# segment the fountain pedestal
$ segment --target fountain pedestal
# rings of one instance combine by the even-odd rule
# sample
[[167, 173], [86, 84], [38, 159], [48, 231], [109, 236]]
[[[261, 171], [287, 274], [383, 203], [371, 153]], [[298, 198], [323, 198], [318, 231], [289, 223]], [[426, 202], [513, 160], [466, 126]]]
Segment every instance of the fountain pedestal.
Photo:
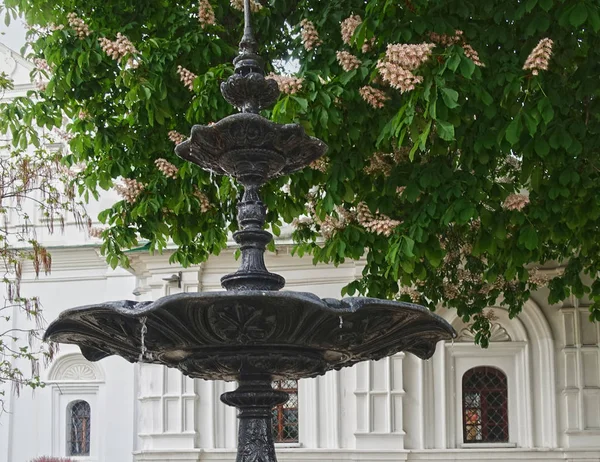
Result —
[[221, 397], [222, 402], [238, 409], [239, 428], [238, 433], [238, 449], [236, 462], [277, 462], [274, 446], [272, 430], [272, 410], [276, 405], [285, 403], [289, 397], [287, 393], [272, 389], [271, 378], [265, 374], [251, 377], [240, 377], [239, 386], [235, 391], [224, 393]]

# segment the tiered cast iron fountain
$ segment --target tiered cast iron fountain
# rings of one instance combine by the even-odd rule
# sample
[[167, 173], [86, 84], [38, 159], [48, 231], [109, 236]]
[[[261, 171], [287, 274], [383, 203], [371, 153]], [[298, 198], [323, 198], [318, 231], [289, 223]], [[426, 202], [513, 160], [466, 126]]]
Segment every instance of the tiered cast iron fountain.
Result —
[[297, 171], [323, 155], [328, 147], [319, 140], [308, 136], [298, 124], [278, 125], [259, 115], [259, 111], [273, 104], [280, 94], [276, 82], [264, 77], [264, 63], [257, 53], [258, 48], [251, 29], [249, 0], [245, 0], [245, 32], [235, 61], [235, 74], [220, 86], [224, 98], [241, 111], [210, 126], [194, 126], [189, 140], [175, 147], [179, 156], [207, 170], [233, 177], [245, 187], [244, 195], [238, 206], [239, 231], [233, 237], [241, 248], [241, 265], [238, 271], [222, 278], [223, 292], [175, 294], [152, 302], [117, 301], [65, 310], [46, 330], [46, 339], [61, 343], [78, 344], [87, 360], [96, 361], [111, 355], [118, 355], [130, 361], [159, 364], [180, 369], [186, 376], [210, 380], [239, 381], [239, 388], [220, 397], [223, 402], [238, 409], [239, 426], [237, 462], [276, 462], [271, 426], [271, 408], [287, 400], [287, 393], [272, 389], [272, 380], [310, 378], [367, 360], [377, 360], [405, 350], [424, 359], [431, 357], [438, 341], [452, 339], [455, 334], [450, 325], [421, 306], [371, 298], [321, 299], [310, 293], [281, 291], [286, 281], [280, 276], [267, 271], [264, 261], [264, 250], [273, 237], [264, 228], [266, 209], [259, 197], [259, 188], [271, 178]]

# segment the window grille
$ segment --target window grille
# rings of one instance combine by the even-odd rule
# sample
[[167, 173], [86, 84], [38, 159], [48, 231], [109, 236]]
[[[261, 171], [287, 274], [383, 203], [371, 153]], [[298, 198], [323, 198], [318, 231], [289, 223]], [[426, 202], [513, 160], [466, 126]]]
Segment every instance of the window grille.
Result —
[[463, 412], [463, 434], [465, 443], [504, 443], [509, 441], [508, 424], [508, 395], [507, 378], [505, 374], [499, 370], [491, 367], [477, 367], [466, 372], [463, 377], [462, 382]]
[[273, 408], [273, 438], [276, 443], [296, 443], [299, 441], [298, 420], [298, 382], [295, 380], [280, 380], [273, 383], [273, 388], [277, 390], [284, 391], [289, 394], [289, 398], [287, 402]]
[[67, 455], [72, 456], [90, 456], [90, 437], [91, 415], [90, 405], [85, 401], [75, 401], [69, 405], [67, 412]]

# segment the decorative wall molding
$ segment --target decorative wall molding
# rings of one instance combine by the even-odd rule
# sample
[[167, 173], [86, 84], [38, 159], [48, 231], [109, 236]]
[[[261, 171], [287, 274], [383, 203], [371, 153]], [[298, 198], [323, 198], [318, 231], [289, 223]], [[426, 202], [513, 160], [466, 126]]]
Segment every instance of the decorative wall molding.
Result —
[[[490, 330], [490, 342], [509, 342], [512, 340], [510, 335], [506, 329], [499, 323], [495, 322], [497, 323], [492, 323]], [[458, 334], [456, 341], [459, 342], [464, 342], [475, 343], [475, 336], [471, 328], [472, 327], [464, 327]]]
[[62, 380], [71, 381], [91, 381], [98, 380], [94, 369], [86, 364], [75, 364], [66, 369], [62, 375]]
[[69, 353], [60, 356], [54, 360], [48, 372], [46, 382], [50, 383], [59, 382], [104, 382], [105, 378], [104, 373], [100, 364], [88, 361], [79, 353]]

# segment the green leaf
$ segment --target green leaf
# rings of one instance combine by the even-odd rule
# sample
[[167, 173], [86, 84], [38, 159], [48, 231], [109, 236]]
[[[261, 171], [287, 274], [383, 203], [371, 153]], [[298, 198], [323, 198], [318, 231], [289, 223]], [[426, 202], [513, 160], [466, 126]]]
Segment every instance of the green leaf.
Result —
[[415, 242], [414, 241], [414, 240], [407, 236], [402, 236], [400, 244], [400, 250], [402, 254], [403, 255], [409, 258], [414, 258], [415, 256], [413, 252]]
[[538, 120], [530, 115], [526, 112], [524, 112], [524, 117], [525, 123], [527, 127], [531, 137], [534, 137], [537, 131], [538, 125]]
[[569, 17], [569, 20], [572, 26], [578, 27], [585, 23], [588, 17], [588, 12], [586, 7], [584, 3], [580, 1], [573, 9]]
[[553, 4], [553, 0], [540, 0], [539, 3], [540, 6], [543, 10], [548, 11], [552, 8]]
[[321, 113], [320, 120], [321, 128], [326, 129], [327, 129], [328, 126], [329, 116], [328, 112], [326, 110], [322, 110]]
[[447, 63], [447, 67], [454, 72], [458, 69], [458, 67], [461, 63], [461, 58], [459, 54], [454, 54], [448, 59]]
[[458, 96], [459, 96], [458, 92], [452, 89], [443, 87], [440, 90], [445, 104], [450, 110], [459, 106], [458, 101]]
[[550, 150], [550, 147], [546, 140], [542, 137], [538, 136], [535, 140], [535, 152], [541, 157], [545, 157], [549, 154]]
[[525, 7], [527, 12], [531, 12], [535, 6], [537, 4], [538, 0], [527, 0]]
[[331, 102], [332, 102], [331, 98], [328, 94], [323, 91], [320, 91], [318, 95], [320, 100], [321, 100], [326, 108], [328, 108], [331, 106]]
[[523, 228], [519, 234], [518, 243], [525, 246], [525, 248], [531, 251], [537, 248], [539, 241], [537, 232], [533, 226], [530, 225]]
[[452, 141], [455, 137], [455, 133], [454, 126], [450, 123], [446, 121], [440, 120], [436, 120], [436, 125], [439, 136], [444, 140], [448, 141]]
[[353, 70], [349, 72], [344, 72], [344, 73], [340, 75], [339, 80], [341, 84], [345, 86], [352, 78], [356, 76], [357, 72], [357, 70]]
[[515, 145], [519, 141], [522, 130], [521, 117], [520, 111], [513, 119], [506, 129], [505, 135], [506, 139], [511, 145]]
[[527, 250], [534, 250], [537, 248], [539, 241], [537, 232], [533, 226], [529, 225], [522, 229], [519, 235], [519, 244], [524, 245]]
[[295, 102], [296, 101], [303, 111], [307, 111], [308, 107], [308, 101], [307, 99], [291, 95], [291, 100], [292, 98]]
[[597, 8], [595, 9], [590, 9], [589, 14], [589, 20], [591, 24], [593, 29], [596, 33], [600, 31], [600, 16], [599, 9]]
[[467, 79], [471, 79], [476, 67], [475, 63], [469, 58], [465, 57], [461, 58], [460, 68], [462, 76], [466, 78]]
[[542, 113], [542, 118], [547, 125], [553, 120], [554, 116], [554, 111], [553, 107], [548, 98], [543, 98], [538, 105], [538, 110]]

